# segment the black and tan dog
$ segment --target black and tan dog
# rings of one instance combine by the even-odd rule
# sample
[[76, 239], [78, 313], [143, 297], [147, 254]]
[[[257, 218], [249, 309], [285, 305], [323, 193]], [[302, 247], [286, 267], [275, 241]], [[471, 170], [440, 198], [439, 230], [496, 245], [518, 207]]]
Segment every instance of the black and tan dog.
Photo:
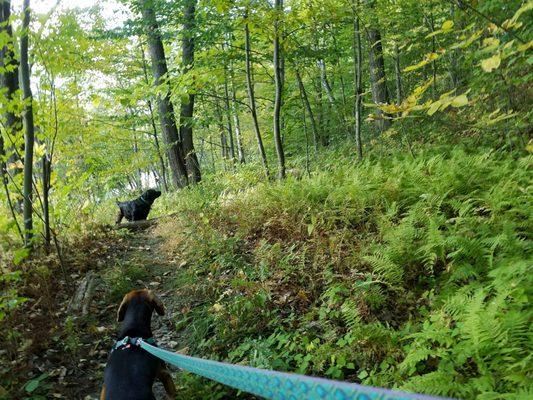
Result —
[[134, 200], [122, 202], [117, 201], [116, 203], [119, 208], [119, 210], [115, 224], [119, 224], [124, 216], [129, 221], [133, 221], [146, 220], [154, 202], [161, 194], [161, 192], [153, 189], [149, 189], [138, 198]]
[[164, 307], [160, 300], [150, 291], [146, 289], [130, 291], [123, 299], [118, 310], [118, 322], [123, 321], [117, 343], [113, 348], [108, 359], [104, 374], [104, 382], [100, 396], [100, 400], [156, 400], [152, 391], [153, 382], [157, 379], [163, 383], [168, 399], [175, 399], [175, 387], [171, 377], [166, 368], [164, 362], [139, 347], [124, 343], [124, 338], [141, 338], [147, 341], [152, 340], [151, 317], [154, 310], [160, 315], [164, 315]]

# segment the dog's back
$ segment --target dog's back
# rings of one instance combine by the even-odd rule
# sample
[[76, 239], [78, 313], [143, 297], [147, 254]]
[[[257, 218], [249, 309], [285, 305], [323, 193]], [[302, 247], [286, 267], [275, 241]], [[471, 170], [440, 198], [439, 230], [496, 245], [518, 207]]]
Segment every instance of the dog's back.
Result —
[[152, 390], [153, 384], [157, 376], [158, 371], [161, 367], [161, 361], [147, 352], [136, 346], [115, 350], [110, 354], [104, 374], [105, 396], [100, 400], [155, 400]]
[[122, 323], [118, 339], [110, 353], [104, 374], [104, 381], [99, 400], [155, 400], [152, 389], [155, 380], [159, 379], [163, 383], [168, 399], [175, 399], [175, 388], [171, 377], [165, 367], [165, 363], [139, 347], [139, 338], [154, 344], [153, 334], [151, 328], [151, 318], [154, 310], [160, 315], [164, 315], [164, 307], [161, 301], [150, 291], [145, 289], [131, 291], [124, 296], [117, 313], [117, 321]]
[[134, 200], [128, 201], [116, 201], [116, 203], [119, 208], [119, 212], [117, 216], [116, 223], [118, 224], [125, 217], [129, 221], [146, 220], [151, 209], [153, 202], [161, 195], [160, 191], [149, 189], [138, 198]]

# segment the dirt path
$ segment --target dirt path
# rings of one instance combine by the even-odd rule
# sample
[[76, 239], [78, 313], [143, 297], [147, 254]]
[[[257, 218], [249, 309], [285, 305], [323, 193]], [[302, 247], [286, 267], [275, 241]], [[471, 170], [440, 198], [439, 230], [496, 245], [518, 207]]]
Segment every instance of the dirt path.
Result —
[[[95, 298], [93, 302], [92, 311], [96, 308], [101, 324], [97, 326], [96, 332], [105, 332], [91, 352], [98, 357], [95, 371], [91, 372], [90, 380], [92, 384], [84, 388], [78, 393], [77, 398], [89, 400], [98, 398], [103, 372], [109, 349], [113, 345], [118, 327], [115, 321], [115, 315], [119, 302], [109, 303], [110, 298], [116, 289], [113, 282], [105, 278], [105, 274], [111, 269], [121, 265], [141, 267], [145, 274], [142, 278], [129, 283], [135, 288], [148, 288], [154, 291], [160, 298], [165, 306], [166, 312], [164, 316], [154, 315], [152, 321], [152, 330], [159, 345], [167, 349], [178, 350], [178, 343], [173, 335], [176, 317], [179, 305], [174, 295], [176, 291], [174, 283], [176, 273], [179, 267], [180, 261], [167, 259], [166, 253], [158, 250], [162, 240], [150, 231], [144, 231], [129, 235], [123, 239], [121, 244], [113, 255], [109, 256], [101, 270], [102, 277], [97, 285]], [[164, 399], [164, 391], [161, 383], [156, 383], [154, 390], [157, 399]], [[127, 267], [124, 267], [126, 275]]]

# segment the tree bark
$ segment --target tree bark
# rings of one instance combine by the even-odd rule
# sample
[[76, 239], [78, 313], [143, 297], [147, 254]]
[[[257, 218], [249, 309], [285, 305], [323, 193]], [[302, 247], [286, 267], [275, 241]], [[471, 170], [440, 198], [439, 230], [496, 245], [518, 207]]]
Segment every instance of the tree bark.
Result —
[[394, 43], [395, 72], [396, 94], [396, 101], [399, 106], [402, 103], [403, 99], [403, 95], [401, 79], [400, 56], [399, 48], [397, 42]]
[[169, 161], [174, 185], [179, 188], [186, 186], [188, 183], [188, 177], [183, 153], [182, 142], [176, 124], [173, 106], [170, 97], [170, 89], [166, 81], [168, 70], [162, 41], [158, 25], [155, 14], [150, 2], [146, 0], [141, 0], [142, 9], [142, 13], [147, 29], [149, 52], [152, 64], [152, 69], [156, 86], [164, 85], [165, 89], [162, 94], [158, 94], [157, 100], [160, 117], [160, 124], [166, 146], [166, 151]]
[[[16, 93], [19, 88], [18, 69], [18, 64], [15, 55], [13, 45], [14, 47], [12, 28], [10, 21], [11, 12], [10, 7], [10, 0], [0, 0], [0, 34], [5, 33], [5, 36], [8, 41], [0, 50], [0, 70], [4, 71], [0, 75], [0, 87], [6, 90], [5, 96], [7, 101], [10, 102], [16, 98]], [[20, 128], [21, 124], [20, 118], [12, 111], [8, 109], [5, 113], [6, 125], [6, 130], [8, 135], [15, 135]]]
[[[354, 71], [354, 85], [355, 91], [354, 114], [355, 123], [354, 127], [356, 144], [358, 159], [361, 161], [363, 157], [361, 134], [361, 129], [362, 97], [362, 50], [360, 26], [360, 20], [356, 10], [356, 14], [354, 17], [354, 35], [353, 39], [354, 61], [355, 66]], [[359, 0], [357, 0], [356, 6], [359, 6]]]
[[250, 41], [250, 34], [248, 20], [248, 11], [246, 11], [244, 16], [245, 22], [245, 48], [246, 70], [246, 74], [247, 88], [251, 114], [259, 153], [266, 177], [268, 179], [270, 175], [265, 151], [260, 131], [255, 100], [254, 87], [252, 76], [251, 48]]
[[298, 83], [300, 92], [302, 99], [303, 104], [304, 104], [308, 114], [310, 118], [313, 135], [313, 139], [314, 149], [316, 153], [318, 150], [318, 133], [315, 119], [302, 79], [298, 69], [295, 69], [296, 76]]
[[[370, 27], [367, 32], [370, 50], [369, 53], [369, 61], [372, 92], [373, 101], [377, 104], [385, 104], [390, 102], [389, 91], [388, 93], [383, 53], [381, 34], [377, 28]], [[385, 114], [378, 108], [376, 112], [378, 119], [377, 123], [380, 130], [383, 131], [389, 128], [391, 124], [390, 120], [387, 119]]]
[[245, 158], [241, 134], [240, 120], [239, 115], [236, 95], [236, 91], [233, 72], [231, 65], [230, 66], [231, 91], [232, 93], [232, 110], [235, 129], [236, 142], [237, 142], [238, 161], [242, 164], [245, 163]]
[[[185, 160], [188, 176], [190, 182], [196, 183], [201, 181], [201, 174], [200, 167], [193, 143], [193, 125], [194, 103], [195, 97], [193, 92], [189, 92], [186, 101], [182, 100], [180, 107], [180, 126], [179, 131], [183, 149], [185, 156]], [[185, 0], [184, 23], [182, 35], [182, 71], [185, 76], [192, 68], [194, 63], [194, 37], [196, 0]]]
[[[436, 87], [437, 71], [437, 67], [436, 60], [433, 60], [431, 64], [432, 76], [432, 85], [431, 87], [432, 99], [436, 101], [436, 94], [437, 92]], [[431, 10], [429, 17], [425, 14], [424, 17], [425, 21], [429, 28], [431, 33], [434, 33], [435, 29], [433, 11]], [[435, 36], [432, 36], [432, 47], [431, 49], [432, 53], [436, 53], [436, 40]]]
[[280, 21], [283, 10], [283, 0], [275, 0], [275, 11], [276, 13], [274, 25], [274, 52], [273, 56], [275, 89], [274, 118], [273, 117], [274, 127], [273, 131], [278, 163], [278, 179], [285, 179], [285, 159], [281, 136], [280, 122], [280, 118], [283, 86], [281, 66], [280, 60], [281, 56], [280, 41]]
[[[366, 30], [369, 43], [369, 63], [373, 103], [380, 104], [385, 104], [390, 102], [389, 92], [388, 92], [385, 68], [381, 34], [377, 26], [377, 21], [373, 21], [370, 27]], [[386, 130], [390, 127], [391, 123], [387, 116], [378, 107], [376, 112], [377, 118], [377, 127], [382, 131]], [[369, 8], [373, 9], [375, 5], [371, 4]]]
[[[10, 21], [11, 12], [10, 7], [10, 0], [2, 0], [0, 3], [0, 37], [5, 35], [7, 42], [0, 49], [0, 72], [0, 89], [3, 89], [6, 102], [10, 103], [17, 100], [16, 95], [19, 88], [18, 69], [18, 63], [15, 58], [12, 28]], [[6, 191], [7, 200], [10, 205], [14, 220], [17, 221], [15, 210], [16, 205], [12, 202], [8, 186], [7, 165], [7, 161], [14, 162], [19, 159], [16, 151], [10, 152], [12, 153], [8, 158], [8, 154], [9, 147], [4, 140], [4, 138], [0, 133], [0, 177]], [[4, 112], [5, 121], [4, 134], [8, 137], [14, 138], [18, 133], [21, 127], [21, 119], [12, 111], [8, 109]], [[16, 168], [14, 173], [21, 173], [20, 169]]]
[[20, 57], [21, 79], [24, 103], [23, 116], [25, 131], [24, 173], [23, 195], [24, 193], [23, 208], [25, 247], [32, 247], [33, 229], [33, 207], [32, 200], [33, 192], [32, 188], [33, 182], [33, 159], [35, 135], [32, 104], [33, 100], [30, 84], [30, 72], [28, 56], [29, 31], [30, 13], [30, 0], [24, 0], [23, 5], [23, 13], [22, 32], [20, 42]]
[[[158, 136], [154, 114], [151, 100], [147, 98], [147, 104], [149, 112], [150, 117], [150, 121], [152, 129], [152, 135], [154, 139], [154, 144], [159, 162], [161, 171], [161, 176], [163, 183], [164, 188], [167, 193], [169, 189], [167, 181], [167, 175], [165, 162], [162, 154]], [[148, 86], [149, 83], [145, 56], [144, 49], [141, 43], [140, 51], [141, 50], [142, 65], [145, 81]]]
[[50, 213], [49, 200], [49, 194], [51, 186], [51, 179], [52, 167], [51, 160], [47, 151], [42, 157], [42, 174], [43, 196], [43, 203], [42, 205], [43, 209], [44, 229], [45, 249], [47, 253], [50, 251], [51, 239]]
[[229, 141], [229, 146], [231, 159], [232, 163], [235, 163], [236, 159], [235, 146], [234, 141], [232, 121], [232, 109], [230, 103], [228, 83], [228, 75], [226, 66], [224, 66], [224, 103], [226, 110], [227, 126]]

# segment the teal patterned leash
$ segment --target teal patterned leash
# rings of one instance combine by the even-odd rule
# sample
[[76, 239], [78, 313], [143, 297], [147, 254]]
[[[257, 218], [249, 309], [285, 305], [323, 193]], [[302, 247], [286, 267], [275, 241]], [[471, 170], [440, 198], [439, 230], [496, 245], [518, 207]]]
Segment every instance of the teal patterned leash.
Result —
[[240, 390], [273, 400], [409, 400], [417, 399], [422, 400], [435, 400], [437, 397], [406, 393], [342, 382], [288, 373], [284, 373], [196, 358], [168, 351], [154, 346], [139, 338], [138, 345], [151, 354], [175, 366]]

